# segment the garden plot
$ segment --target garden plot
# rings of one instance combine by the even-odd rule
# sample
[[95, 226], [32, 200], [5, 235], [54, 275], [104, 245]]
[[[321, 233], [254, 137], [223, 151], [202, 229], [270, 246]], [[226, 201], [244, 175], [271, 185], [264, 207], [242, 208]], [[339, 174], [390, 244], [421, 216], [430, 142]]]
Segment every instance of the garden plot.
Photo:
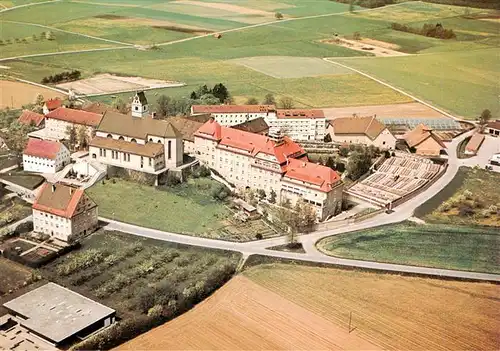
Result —
[[326, 62], [320, 58], [302, 57], [276, 56], [262, 56], [258, 57], [249, 57], [231, 60], [230, 62], [243, 66], [275, 78], [297, 78], [318, 76], [325, 75], [335, 75], [352, 74], [351, 70]]
[[184, 83], [137, 77], [131, 77], [117, 76], [109, 74], [101, 74], [90, 78], [61, 84], [57, 85], [58, 88], [75, 91], [76, 94], [81, 95], [92, 96], [140, 90], [185, 86]]

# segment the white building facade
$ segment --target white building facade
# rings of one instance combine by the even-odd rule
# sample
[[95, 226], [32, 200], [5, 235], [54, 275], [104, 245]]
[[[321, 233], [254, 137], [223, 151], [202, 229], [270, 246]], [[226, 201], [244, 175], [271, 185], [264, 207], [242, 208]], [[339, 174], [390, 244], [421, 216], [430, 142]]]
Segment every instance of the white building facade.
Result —
[[268, 194], [275, 191], [278, 202], [289, 198], [293, 204], [300, 199], [305, 200], [315, 208], [318, 218], [322, 220], [341, 211], [343, 184], [338, 174], [329, 168], [308, 162], [307, 157], [303, 149], [287, 137], [275, 142], [264, 136], [224, 127], [212, 120], [204, 124], [195, 135], [195, 141], [196, 157], [203, 163], [219, 172], [225, 179], [241, 189], [249, 188], [262, 189]]
[[97, 205], [82, 189], [60, 183], [54, 184], [45, 183], [33, 205], [33, 223], [35, 232], [45, 234], [62, 241], [71, 243], [86, 235], [91, 233], [97, 229], [98, 225], [98, 210]]
[[191, 112], [192, 115], [210, 114], [217, 122], [223, 126], [228, 127], [234, 126], [261, 117], [263, 118], [270, 128], [278, 129], [288, 136], [297, 141], [322, 141], [326, 135], [327, 121], [322, 110], [294, 109], [278, 109], [273, 105], [192, 105]]
[[77, 131], [81, 128], [86, 128], [90, 140], [93, 135], [95, 130], [101, 121], [102, 115], [90, 112], [62, 107], [60, 107], [48, 113], [45, 117], [45, 127], [43, 131], [47, 139], [58, 140], [68, 140], [69, 136], [68, 131], [69, 128], [75, 128]]
[[64, 144], [54, 141], [42, 140], [30, 138], [24, 151], [23, 152], [23, 169], [28, 172], [47, 173], [56, 173], [70, 163], [70, 153]]

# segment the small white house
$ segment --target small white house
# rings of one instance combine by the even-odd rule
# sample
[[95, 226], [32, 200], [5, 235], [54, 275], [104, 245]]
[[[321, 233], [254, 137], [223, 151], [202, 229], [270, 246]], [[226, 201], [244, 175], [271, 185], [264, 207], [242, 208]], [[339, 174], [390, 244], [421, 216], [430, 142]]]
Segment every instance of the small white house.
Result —
[[43, 173], [56, 173], [70, 162], [70, 152], [61, 142], [30, 138], [23, 153], [23, 166], [25, 171]]

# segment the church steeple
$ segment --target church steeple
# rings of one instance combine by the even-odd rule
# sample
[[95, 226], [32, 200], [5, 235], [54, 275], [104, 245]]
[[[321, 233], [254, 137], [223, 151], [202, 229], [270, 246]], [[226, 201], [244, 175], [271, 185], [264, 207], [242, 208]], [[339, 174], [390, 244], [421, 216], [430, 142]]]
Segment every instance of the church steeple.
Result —
[[148, 102], [145, 95], [143, 91], [139, 91], [141, 92], [137, 92], [133, 99], [132, 106], [132, 116], [135, 117], [141, 118], [146, 117], [149, 113]]

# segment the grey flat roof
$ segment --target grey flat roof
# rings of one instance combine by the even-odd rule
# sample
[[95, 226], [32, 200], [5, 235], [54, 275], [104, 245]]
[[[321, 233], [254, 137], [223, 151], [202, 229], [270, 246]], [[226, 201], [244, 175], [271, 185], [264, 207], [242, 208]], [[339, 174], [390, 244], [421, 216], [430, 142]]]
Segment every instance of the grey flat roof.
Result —
[[75, 334], [87, 327], [115, 313], [115, 310], [96, 302], [70, 290], [54, 283], [47, 283], [47, 284], [25, 294], [4, 304], [4, 307], [27, 318], [26, 320], [21, 322], [23, 326], [57, 343], [58, 343]]

